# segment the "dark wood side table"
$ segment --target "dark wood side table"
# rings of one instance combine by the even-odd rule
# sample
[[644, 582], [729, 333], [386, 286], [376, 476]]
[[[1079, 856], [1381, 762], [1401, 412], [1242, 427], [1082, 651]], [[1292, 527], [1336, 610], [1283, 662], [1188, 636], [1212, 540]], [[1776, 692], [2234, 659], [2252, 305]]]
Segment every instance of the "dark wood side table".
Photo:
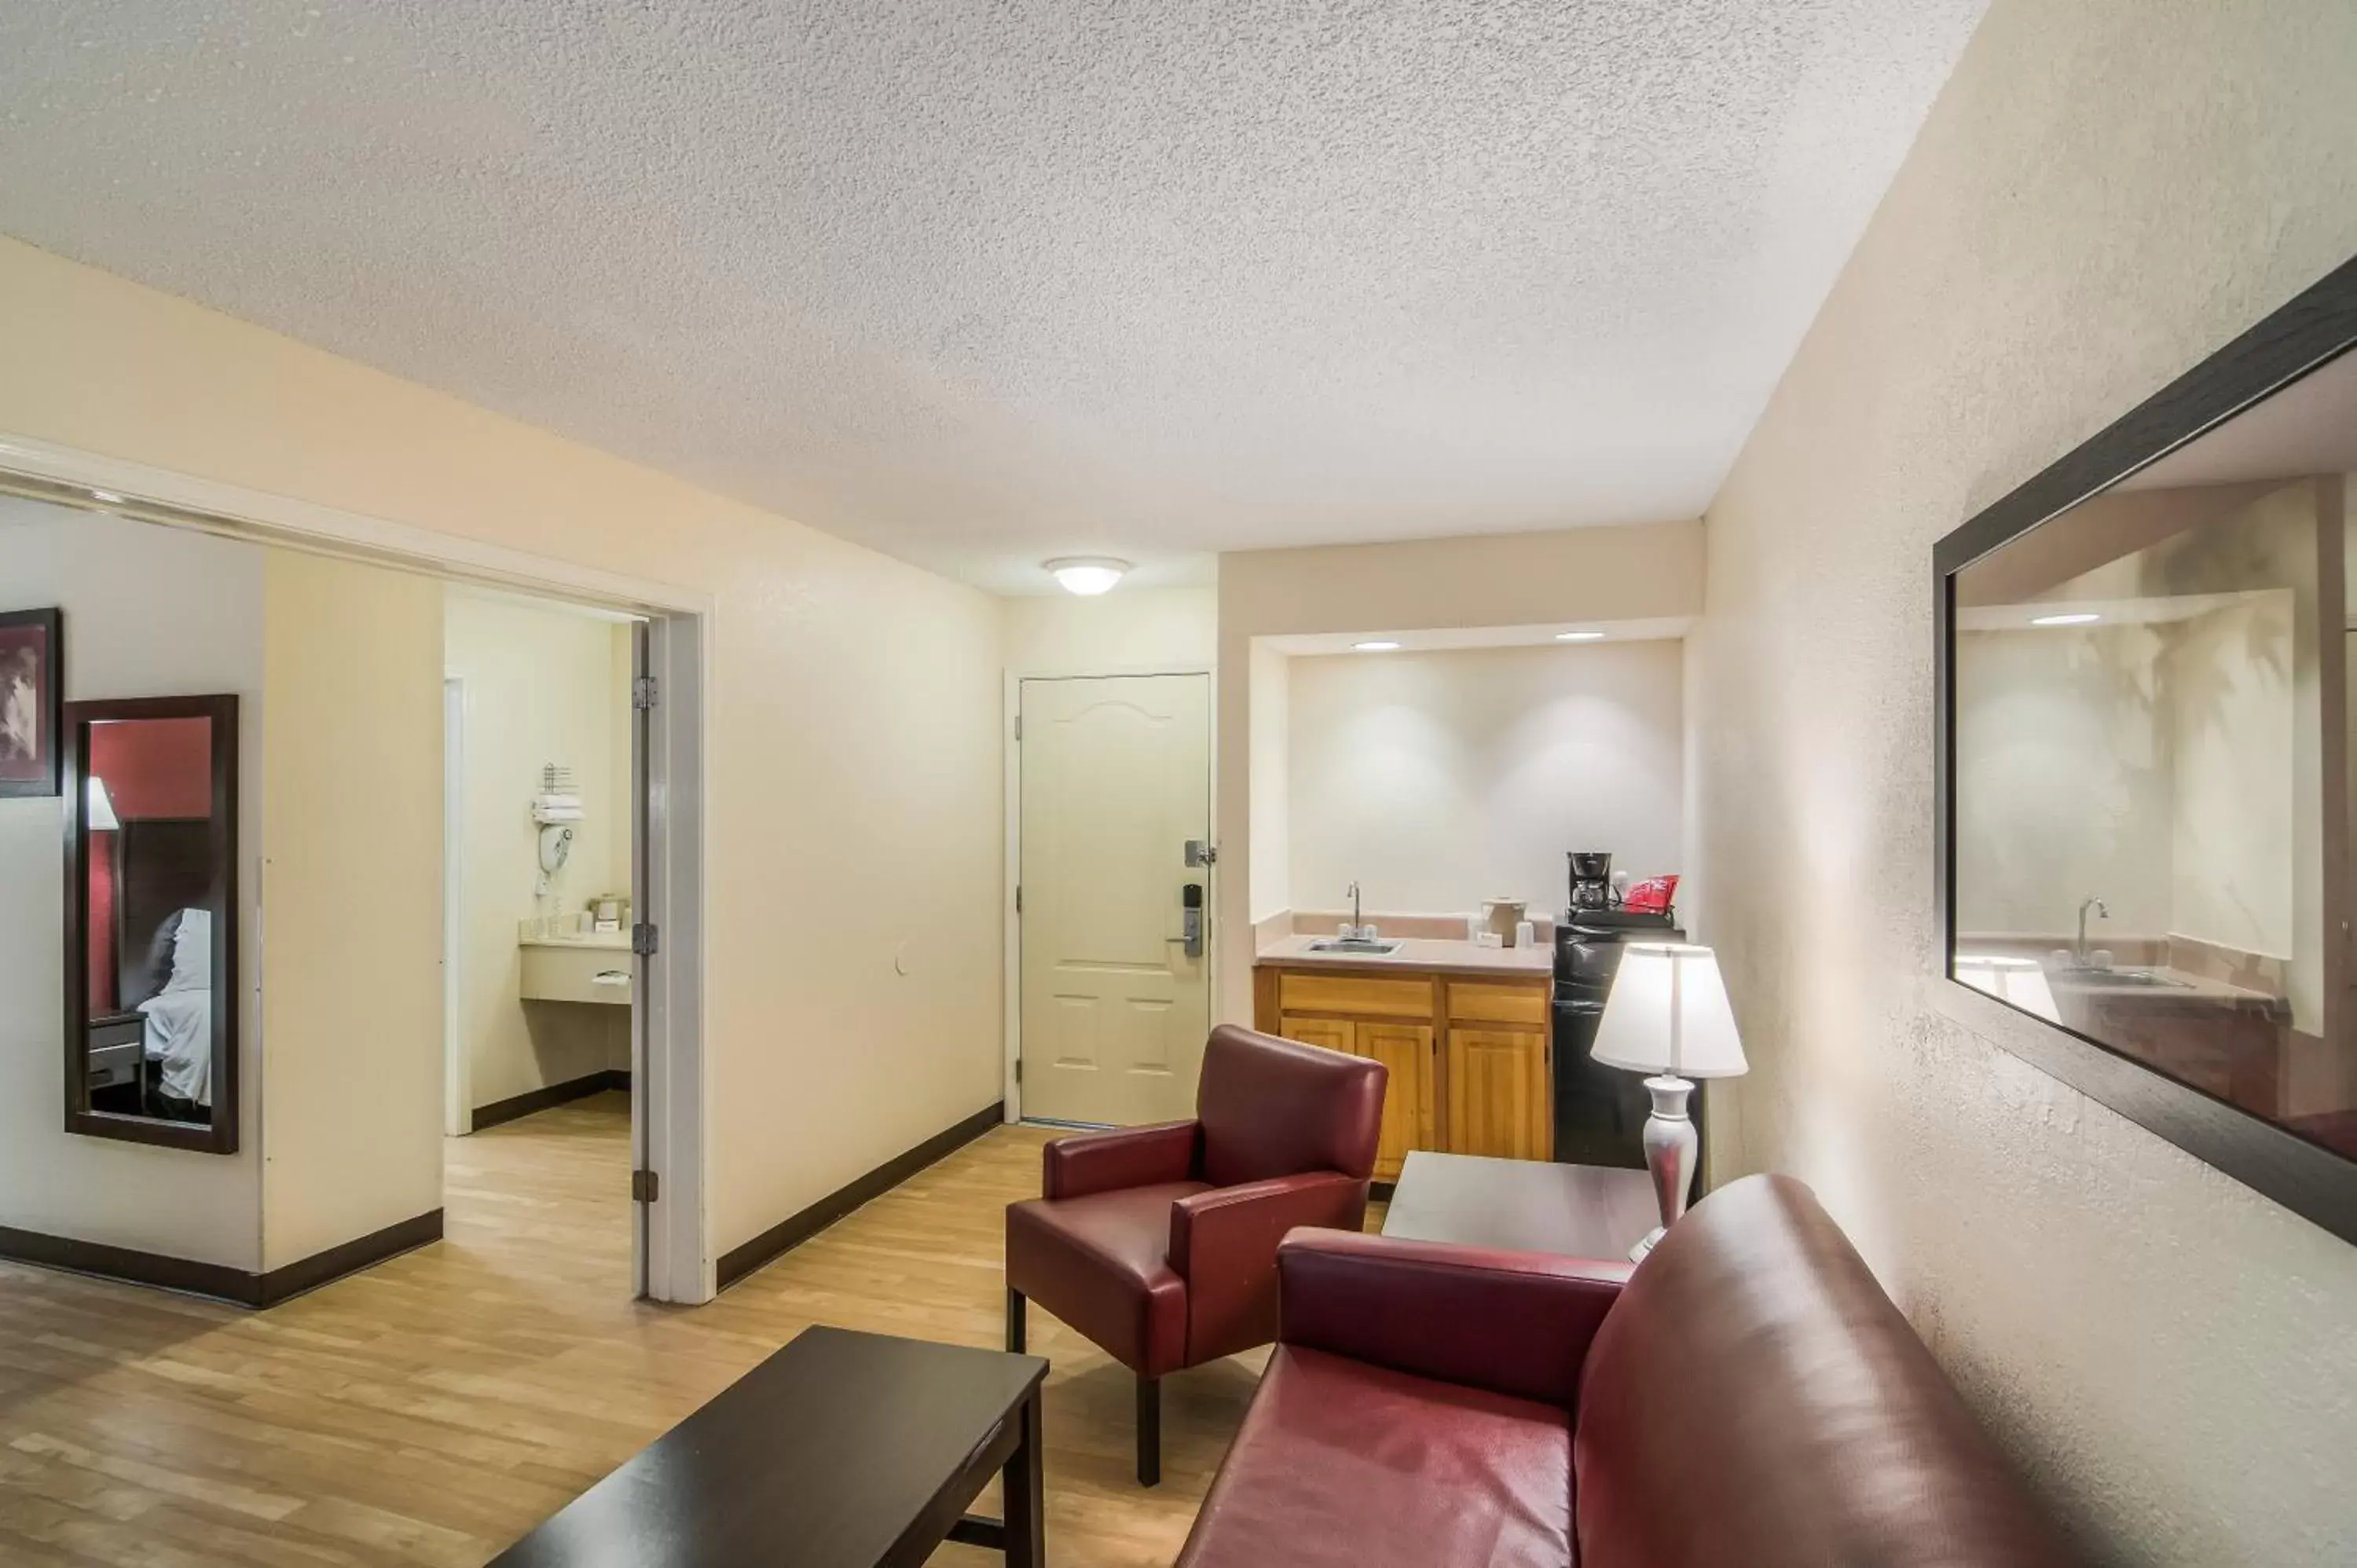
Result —
[[[811, 1327], [493, 1561], [492, 1568], [544, 1568], [628, 1563], [633, 1568], [736, 1568], [790, 1563], [798, 1568], [917, 1568], [944, 1539], [1001, 1550], [1014, 1568], [1043, 1565], [1041, 1391], [1049, 1365], [1043, 1359], [823, 1327]], [[963, 1512], [994, 1472], [1003, 1475], [1004, 1519], [992, 1520]]]
[[1418, 1150], [1408, 1155], [1382, 1227], [1383, 1236], [1624, 1262], [1632, 1247], [1659, 1223], [1659, 1206], [1647, 1171], [1475, 1156]]

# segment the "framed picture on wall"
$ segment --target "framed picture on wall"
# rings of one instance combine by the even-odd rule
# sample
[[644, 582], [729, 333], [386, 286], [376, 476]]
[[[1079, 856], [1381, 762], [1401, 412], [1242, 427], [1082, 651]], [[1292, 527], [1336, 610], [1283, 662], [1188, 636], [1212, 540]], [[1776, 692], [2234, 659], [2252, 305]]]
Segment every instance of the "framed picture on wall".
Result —
[[61, 611], [53, 609], [0, 611], [0, 797], [55, 796], [59, 792], [63, 689]]

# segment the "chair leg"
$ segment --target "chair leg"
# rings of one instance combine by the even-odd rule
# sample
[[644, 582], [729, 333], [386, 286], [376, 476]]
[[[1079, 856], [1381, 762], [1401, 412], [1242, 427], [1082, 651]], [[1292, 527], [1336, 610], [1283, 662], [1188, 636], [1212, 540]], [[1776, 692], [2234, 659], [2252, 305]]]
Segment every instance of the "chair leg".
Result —
[[1026, 1351], [1028, 1325], [1027, 1298], [1010, 1286], [1006, 1291], [1006, 1342], [1008, 1352], [1020, 1353]]
[[1140, 1377], [1136, 1380], [1135, 1413], [1137, 1477], [1140, 1486], [1151, 1487], [1158, 1485], [1160, 1478], [1160, 1402], [1158, 1380]]

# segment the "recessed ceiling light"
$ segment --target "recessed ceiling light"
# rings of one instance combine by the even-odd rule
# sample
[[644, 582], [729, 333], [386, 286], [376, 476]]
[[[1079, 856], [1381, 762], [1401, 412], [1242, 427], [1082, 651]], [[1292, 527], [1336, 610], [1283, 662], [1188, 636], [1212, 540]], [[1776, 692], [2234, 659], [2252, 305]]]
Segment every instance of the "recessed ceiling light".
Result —
[[1105, 557], [1069, 557], [1049, 560], [1042, 564], [1068, 592], [1083, 596], [1101, 595], [1110, 590], [1130, 568], [1129, 562]]
[[1397, 650], [1402, 646], [1398, 641], [1387, 639], [1372, 639], [1356, 642], [1352, 646], [1355, 651], [1385, 651]]
[[2093, 612], [2072, 612], [2050, 615], [2033, 618], [2030, 624], [2039, 627], [2072, 626], [2093, 623], [2101, 620], [2101, 614]]
[[90, 492], [92, 499], [105, 503], [122, 503], [125, 498], [119, 493], [102, 489], [94, 489]]
[[1555, 640], [1569, 642], [1596, 640], [1603, 639], [1606, 635], [1603, 631], [1588, 629], [1566, 631], [1555, 634]]

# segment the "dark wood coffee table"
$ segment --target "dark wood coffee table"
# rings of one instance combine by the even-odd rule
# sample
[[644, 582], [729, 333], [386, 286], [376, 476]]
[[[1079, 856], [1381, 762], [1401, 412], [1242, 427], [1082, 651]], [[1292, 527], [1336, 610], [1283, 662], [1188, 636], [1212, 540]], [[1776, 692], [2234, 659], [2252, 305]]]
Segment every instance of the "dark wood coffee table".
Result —
[[[1002, 1550], [1011, 1566], [1039, 1568], [1043, 1562], [1040, 1393], [1049, 1364], [1039, 1358], [823, 1327], [811, 1327], [493, 1561], [492, 1568], [630, 1564], [632, 1568], [748, 1568], [765, 1563], [806, 1568], [915, 1568], [945, 1539]], [[987, 1520], [963, 1512], [995, 1472], [1004, 1477], [1004, 1520]]]
[[1408, 1154], [1383, 1221], [1383, 1235], [1620, 1262], [1659, 1223], [1659, 1208], [1647, 1171], [1454, 1155], [1418, 1150]]

